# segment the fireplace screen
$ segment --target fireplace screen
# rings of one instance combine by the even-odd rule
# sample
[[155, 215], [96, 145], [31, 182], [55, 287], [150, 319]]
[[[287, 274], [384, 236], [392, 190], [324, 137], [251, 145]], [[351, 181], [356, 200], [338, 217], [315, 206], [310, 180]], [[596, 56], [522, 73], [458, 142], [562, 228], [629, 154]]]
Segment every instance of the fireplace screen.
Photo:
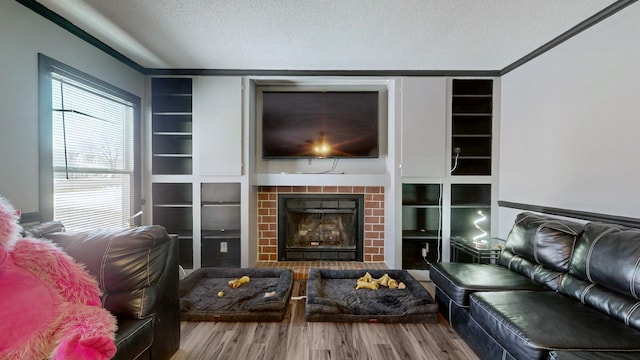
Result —
[[278, 220], [279, 238], [279, 260], [341, 260], [362, 261], [362, 234], [363, 224], [362, 195], [281, 195], [279, 197], [279, 213]]
[[288, 246], [299, 247], [307, 247], [311, 246], [318, 247], [326, 247], [355, 248], [354, 213], [290, 213], [288, 217], [287, 225], [291, 235], [287, 237]]

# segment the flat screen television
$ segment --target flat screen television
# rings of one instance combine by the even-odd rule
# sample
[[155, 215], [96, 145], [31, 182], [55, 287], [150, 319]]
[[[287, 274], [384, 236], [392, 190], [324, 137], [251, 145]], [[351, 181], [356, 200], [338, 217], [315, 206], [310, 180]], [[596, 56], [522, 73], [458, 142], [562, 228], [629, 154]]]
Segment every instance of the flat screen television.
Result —
[[379, 154], [379, 91], [263, 91], [262, 96], [262, 158], [267, 159], [308, 158], [377, 158]]

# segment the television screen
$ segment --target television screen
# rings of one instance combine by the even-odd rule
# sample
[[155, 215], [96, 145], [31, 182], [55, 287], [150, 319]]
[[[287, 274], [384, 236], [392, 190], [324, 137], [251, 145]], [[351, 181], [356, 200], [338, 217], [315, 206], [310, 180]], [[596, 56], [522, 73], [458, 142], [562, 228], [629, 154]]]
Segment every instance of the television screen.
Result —
[[364, 157], [375, 158], [379, 156], [378, 141], [379, 93], [375, 91], [344, 92], [340, 91], [318, 92], [292, 92], [264, 91], [262, 95], [262, 150], [263, 158], [333, 158]]

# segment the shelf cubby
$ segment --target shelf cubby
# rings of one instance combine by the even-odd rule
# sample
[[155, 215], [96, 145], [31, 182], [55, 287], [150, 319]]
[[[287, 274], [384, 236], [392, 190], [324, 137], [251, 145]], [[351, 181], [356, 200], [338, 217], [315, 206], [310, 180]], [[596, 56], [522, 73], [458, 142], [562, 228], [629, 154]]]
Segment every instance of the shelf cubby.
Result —
[[169, 234], [176, 234], [178, 237], [178, 249], [179, 263], [185, 268], [193, 268], [193, 195], [191, 183], [152, 183], [153, 209], [153, 223], [164, 226]]
[[[483, 234], [483, 230], [487, 233], [484, 238], [490, 239], [491, 217], [491, 184], [451, 184], [451, 236], [457, 236], [466, 237], [472, 239]], [[482, 230], [478, 229], [476, 225], [480, 227]]]
[[[452, 85], [451, 117], [452, 125], [451, 158], [452, 175], [491, 175], [492, 137], [493, 95], [493, 80], [481, 79], [454, 79]], [[459, 154], [456, 153], [456, 148], [460, 150]]]
[[175, 175], [192, 174], [192, 137], [192, 78], [154, 78], [151, 80], [152, 92], [152, 174]]
[[[441, 184], [403, 184], [402, 189], [402, 268], [407, 269], [429, 269], [429, 263], [440, 261], [441, 251]], [[426, 259], [422, 257], [422, 248], [428, 248]]]
[[201, 227], [202, 255], [201, 262], [203, 267], [240, 267], [241, 211], [241, 188], [239, 183], [202, 183], [201, 188]]

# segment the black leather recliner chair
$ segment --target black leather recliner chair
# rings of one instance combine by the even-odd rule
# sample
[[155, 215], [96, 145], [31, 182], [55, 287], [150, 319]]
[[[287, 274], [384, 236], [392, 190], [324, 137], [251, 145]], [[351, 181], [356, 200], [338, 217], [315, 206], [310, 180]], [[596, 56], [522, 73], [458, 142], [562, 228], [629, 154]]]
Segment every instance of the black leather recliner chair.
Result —
[[87, 270], [96, 277], [103, 292], [102, 301], [104, 307], [117, 317], [118, 325], [116, 337], [117, 352], [114, 359], [123, 360], [142, 359], [169, 360], [179, 347], [180, 335], [179, 302], [178, 292], [179, 282], [179, 272], [177, 252], [177, 238], [168, 235], [164, 227], [153, 225], [119, 231], [99, 230], [75, 233], [67, 232], [50, 232], [45, 230], [60, 230], [61, 225], [44, 224], [26, 231], [26, 235], [50, 239], [76, 260], [84, 264]]

